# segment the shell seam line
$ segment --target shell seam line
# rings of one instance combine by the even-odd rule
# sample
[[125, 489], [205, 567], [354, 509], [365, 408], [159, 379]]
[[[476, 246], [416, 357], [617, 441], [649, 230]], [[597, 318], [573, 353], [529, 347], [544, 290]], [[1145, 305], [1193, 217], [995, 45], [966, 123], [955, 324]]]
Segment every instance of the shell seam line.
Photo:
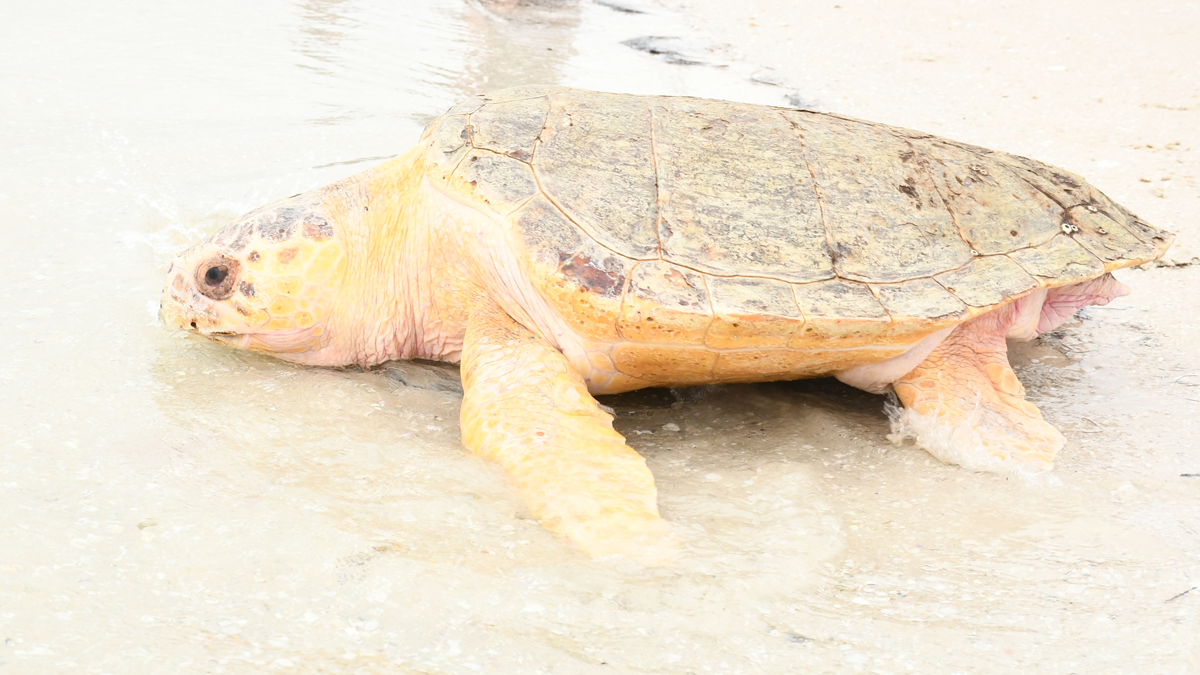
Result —
[[995, 309], [1018, 299], [1037, 289], [1041, 288], [1041, 284], [1035, 278], [1022, 268], [1021, 269], [1035, 285], [1033, 288], [1023, 290], [1004, 298], [998, 303], [986, 305], [974, 305], [959, 295], [941, 280], [935, 277], [933, 280], [943, 288], [948, 293], [966, 307], [970, 309], [975, 308], [982, 308]]
[[[1069, 283], [1060, 283], [1056, 284], [1050, 283], [1042, 284], [1041, 279], [1054, 280], [1054, 278], [1048, 277], [1044, 277], [1027, 268], [1017, 260], [1009, 258], [1031, 277], [1039, 283], [1039, 288], [1048, 289], [1074, 285], [1082, 282], [1078, 281], [1073, 281]], [[1134, 266], [1145, 263], [1133, 261], [1119, 261], [1126, 264], [1119, 264], [1112, 267], [1111, 268], [1086, 248], [1081, 245], [1079, 247], [1098, 261], [1106, 274], [1116, 270]], [[1028, 247], [1019, 250], [1024, 250], [1031, 249], [1037, 247]]]
[[485, 98], [481, 106], [473, 111], [472, 112], [478, 112], [479, 109], [488, 105], [502, 105], [504, 104], [545, 98], [549, 102], [549, 97], [554, 94], [540, 94], [531, 96], [510, 99], [498, 100], [489, 100]]
[[471, 117], [472, 113], [468, 113], [465, 116], [464, 130], [468, 133], [468, 138], [462, 147], [468, 148], [467, 150], [454, 166], [446, 175], [449, 176], [455, 175], [468, 155], [470, 155], [470, 150], [474, 149], [473, 138], [474, 135]]
[[545, 191], [535, 169], [534, 174], [535, 185], [536, 183], [539, 193], [570, 223], [578, 228], [596, 245], [612, 254], [637, 263], [658, 260], [657, 258], [644, 259], [631, 257], [614, 249], [600, 241], [590, 230], [571, 217], [561, 205], [557, 202], [555, 198]]
[[[782, 283], [803, 285], [812, 284], [839, 278], [836, 274], [826, 278], [816, 279], [802, 282], [790, 281], [776, 277], [762, 275], [746, 274], [718, 274], [695, 268], [668, 258], [662, 258], [661, 261], [710, 277], [728, 279], [760, 279], [777, 281]], [[856, 282], [857, 283], [867, 283], [865, 282]]]
[[[1025, 176], [1024, 172], [1034, 173], [1036, 176], [1036, 172], [1031, 169], [1012, 168], [1005, 166], [1008, 170], [1020, 180], [1058, 205], [1063, 212], [1064, 220], [1069, 216], [1069, 210], [1078, 206], [1084, 206], [1087, 204], [1078, 204], [1070, 206], [1065, 205], [1065, 203], [1049, 192], [1048, 192], [1039, 185]], [[1130, 229], [1110, 218], [1116, 225], [1120, 226], [1127, 231]], [[1095, 257], [1099, 258], [1082, 244], [1078, 244]], [[1070, 238], [1074, 241], [1074, 237]]]
[[532, 154], [530, 161], [525, 161], [502, 152], [501, 152], [488, 148], [471, 145], [470, 148], [477, 151], [491, 154], [497, 156], [502, 157], [528, 165], [532, 168]]
[[796, 291], [795, 284], [789, 284], [789, 290], [794, 303], [801, 318], [803, 327], [807, 327], [810, 322], [810, 317], [808, 313], [803, 310], [800, 306], [799, 300], [796, 295]]
[[877, 302], [882, 307], [888, 318], [889, 327], [894, 327], [897, 323], [896, 318], [891, 311], [879, 296], [872, 284], [865, 282], [859, 282], [866, 286], [868, 291]]
[[904, 141], [917, 157], [924, 155], [921, 165], [921, 169], [927, 173], [934, 192], [939, 197], [946, 212], [950, 217], [952, 222], [955, 227], [959, 237], [968, 247], [971, 252], [977, 252], [977, 248], [966, 236], [957, 216], [946, 197], [939, 188], [937, 178], [929, 165], [931, 159], [927, 154], [918, 152], [917, 147], [913, 144], [912, 139], [904, 139]]
[[[1056, 197], [1022, 174], [1026, 171], [1037, 174], [1030, 169], [1015, 169], [1005, 166], [1010, 172], [1023, 182], [1052, 201], [1062, 209], [1065, 220], [1068, 216], [1068, 211], [1072, 208], [1080, 205], [1066, 206]], [[1063, 234], [1094, 258], [1100, 262], [1103, 267], [1107, 267], [1105, 261], [1093, 252], [1090, 248], [1080, 241], [1076, 240], [1073, 236], [1067, 234]], [[1109, 218], [1116, 226], [1121, 227], [1128, 233], [1131, 229], [1119, 223], [1118, 223], [1110, 217]], [[1054, 238], [1052, 236], [1047, 243]], [[1057, 232], [1054, 236], [1059, 236]], [[1133, 238], [1137, 239], [1136, 234]]]
[[[711, 289], [705, 276], [701, 273], [700, 277], [705, 289], [706, 298], [709, 308], [709, 320], [706, 326], [703, 339], [704, 344], [707, 345], [709, 336], [712, 328], [716, 322], [716, 313]], [[710, 376], [715, 377], [717, 360], [714, 360], [712, 368], [710, 371]]]
[[[534, 163], [532, 154], [529, 164], [538, 191], [565, 219], [584, 233], [598, 246], [619, 257], [639, 263], [648, 260], [654, 260], [654, 258], [648, 259], [635, 258], [619, 252], [599, 240], [592, 231], [570, 216], [559, 202], [544, 189]], [[540, 137], [538, 143], [535, 147], [540, 147]]]
[[[1036, 173], [1032, 169], [1016, 166], [1009, 162], [1004, 160], [1000, 155], [1006, 155], [1010, 157], [1017, 157], [1009, 153], [1005, 153], [951, 140], [931, 135], [927, 135], [918, 140], [925, 140], [929, 139], [933, 143], [940, 142], [978, 155], [980, 150], [986, 151], [986, 156], [991, 156], [997, 160], [999, 167], [1047, 198], [1061, 208], [1065, 218], [1069, 209], [1076, 207], [1074, 206], [1068, 207], [1054, 195], [1044, 189], [1035, 182], [1031, 180], [1024, 175], [1025, 172]], [[1053, 239], [1058, 233], [1056, 233], [1041, 243], [1028, 246], [1004, 253], [991, 255], [1007, 255], [1016, 251], [1038, 247], [1044, 245]], [[949, 208], [949, 204], [939, 192], [939, 196], [943, 198], [943, 202], [946, 206], [951, 215], [952, 219], [958, 225], [957, 219], [953, 211]], [[1081, 243], [1076, 242], [1079, 246], [1103, 264], [1102, 260]], [[896, 133], [889, 127], [888, 131], [898, 138], [904, 138], [911, 148], [912, 145], [910, 140]], [[973, 250], [977, 249], [963, 236], [960, 229], [960, 236]], [[1122, 225], [1110, 217], [1106, 212], [1105, 214], [1118, 225]], [[1038, 161], [1025, 158], [1019, 158], [1029, 161]], [[1072, 241], [1076, 240], [1071, 236]], [[1036, 276], [1031, 273], [1030, 276]], [[1127, 226], [1125, 229], [1130, 230]], [[1086, 204], [1079, 204], [1078, 206]]]
[[800, 150], [801, 156], [804, 161], [812, 182], [812, 189], [819, 211], [830, 257], [831, 268], [836, 278], [838, 275], [838, 258], [835, 240], [826, 214], [825, 203], [818, 185], [814, 169], [807, 153], [802, 133], [796, 122], [780, 112], [780, 115], [792, 129], [796, 136], [796, 140]]
[[[622, 329], [622, 325], [625, 314], [626, 301], [632, 284], [632, 279], [637, 268], [644, 261], [636, 261], [630, 269], [623, 286], [617, 315], [614, 321], [614, 330], [621, 338], [623, 342], [631, 342], [625, 335]], [[613, 347], [609, 347], [610, 355]]]
[[650, 114], [650, 129], [649, 134], [650, 150], [654, 179], [655, 225], [656, 237], [658, 241], [658, 250], [659, 260], [663, 259], [662, 224], [663, 220], [659, 177], [658, 156], [656, 144], [655, 125], [656, 118], [653, 104], [647, 107]]

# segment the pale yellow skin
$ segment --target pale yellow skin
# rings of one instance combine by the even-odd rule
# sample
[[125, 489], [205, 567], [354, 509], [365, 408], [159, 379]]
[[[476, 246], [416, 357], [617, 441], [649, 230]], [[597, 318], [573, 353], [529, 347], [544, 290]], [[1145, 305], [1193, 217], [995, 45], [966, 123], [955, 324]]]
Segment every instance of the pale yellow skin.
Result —
[[[555, 240], [529, 224], [539, 208], [561, 220], [561, 211], [541, 193], [506, 202], [504, 179], [475, 174], [460, 150], [452, 163], [439, 154], [436, 122], [413, 151], [342, 182], [259, 209], [176, 258], [169, 273], [161, 304], [163, 322], [238, 347], [262, 351], [301, 364], [336, 366], [416, 358], [461, 362], [465, 396], [461, 416], [463, 445], [503, 466], [542, 523], [594, 556], [625, 554], [652, 562], [670, 558], [671, 533], [658, 514], [653, 476], [591, 396], [640, 388], [834, 375], [873, 392], [893, 385], [905, 405], [951, 425], [977, 418], [990, 454], [1048, 469], [1063, 439], [1028, 402], [1005, 357], [1005, 338], [1032, 338], [1047, 307], [1058, 303], [1065, 311], [1120, 295], [1123, 289], [1105, 273], [1131, 260], [1100, 261], [1067, 240], [965, 263], [933, 280], [892, 280], [868, 290], [838, 279], [792, 280], [712, 276], [653, 260], [625, 264], [624, 285], [604, 293], [593, 242], [575, 251], [556, 251]], [[931, 288], [937, 289], [940, 316], [904, 318], [897, 308], [920, 305]], [[1088, 270], [1069, 279], [1039, 274], [1038, 265]], [[702, 288], [703, 303], [680, 300]], [[1156, 255], [1170, 243], [1156, 240]]]

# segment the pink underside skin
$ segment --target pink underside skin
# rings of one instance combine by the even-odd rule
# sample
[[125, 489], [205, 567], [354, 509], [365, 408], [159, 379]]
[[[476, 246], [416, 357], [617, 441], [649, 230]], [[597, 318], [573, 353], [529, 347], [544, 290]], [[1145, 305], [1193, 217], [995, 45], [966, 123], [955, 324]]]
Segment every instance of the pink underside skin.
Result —
[[[1015, 320], [1007, 332], [1010, 340], [1031, 340], [1041, 334], [1059, 327], [1083, 307], [1090, 305], [1105, 305], [1116, 299], [1129, 294], [1129, 287], [1118, 281], [1110, 273], [1088, 281], [1032, 293], [1014, 303]], [[1038, 324], [1033, 323], [1035, 317]]]
[[[1006, 338], [1018, 341], [1028, 341], [1063, 324], [1080, 308], [1091, 305], [1106, 305], [1112, 300], [1129, 294], [1131, 290], [1108, 273], [1100, 277], [1069, 286], [1034, 291], [1016, 301], [970, 320], [994, 325], [997, 334], [1003, 333]], [[921, 363], [952, 330], [946, 329], [928, 337], [906, 353], [888, 360], [852, 369], [835, 375], [842, 382], [873, 393], [885, 393], [891, 385]]]

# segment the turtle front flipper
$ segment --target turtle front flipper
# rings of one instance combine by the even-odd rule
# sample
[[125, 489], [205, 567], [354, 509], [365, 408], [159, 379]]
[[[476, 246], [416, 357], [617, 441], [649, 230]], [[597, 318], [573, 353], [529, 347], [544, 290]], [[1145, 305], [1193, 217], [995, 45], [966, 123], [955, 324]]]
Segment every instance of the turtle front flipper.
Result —
[[918, 367], [894, 383], [895, 392], [905, 407], [918, 415], [907, 419], [920, 444], [941, 460], [960, 464], [973, 469], [1034, 467], [1047, 470], [1053, 468], [1053, 458], [1066, 442], [1061, 433], [1044, 420], [1038, 408], [1024, 398], [1025, 391], [1008, 362], [1006, 336], [1016, 317], [1013, 306], [1009, 305], [959, 325]]
[[673, 539], [668, 525], [659, 517], [653, 476], [642, 459], [612, 427], [612, 416], [602, 410], [586, 389], [585, 382], [556, 348], [518, 323], [493, 304], [478, 308], [469, 320], [462, 356], [464, 395], [461, 414], [462, 441], [471, 451], [499, 463], [518, 487], [537, 518], [546, 528], [571, 540], [592, 556], [624, 555], [651, 564], [671, 558]]

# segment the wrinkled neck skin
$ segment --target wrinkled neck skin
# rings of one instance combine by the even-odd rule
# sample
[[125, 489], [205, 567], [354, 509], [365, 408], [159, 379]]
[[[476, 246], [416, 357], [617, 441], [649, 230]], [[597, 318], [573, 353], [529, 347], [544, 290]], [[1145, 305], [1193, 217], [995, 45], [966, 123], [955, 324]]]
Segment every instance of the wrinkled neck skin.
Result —
[[458, 222], [431, 199], [419, 154], [414, 151], [322, 189], [321, 200], [341, 239], [347, 264], [343, 283], [326, 323], [328, 342], [316, 351], [276, 355], [299, 364], [330, 366], [353, 365], [368, 367], [390, 360], [418, 358], [458, 362], [471, 300], [480, 296], [474, 265], [470, 262]]

